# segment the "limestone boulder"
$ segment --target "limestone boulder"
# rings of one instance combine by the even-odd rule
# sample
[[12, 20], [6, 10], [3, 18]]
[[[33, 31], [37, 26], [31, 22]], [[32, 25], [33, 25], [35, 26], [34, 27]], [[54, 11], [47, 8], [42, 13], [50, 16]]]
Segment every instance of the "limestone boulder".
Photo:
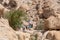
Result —
[[43, 38], [41, 39], [48, 40], [60, 40], [60, 31], [58, 31], [52, 30], [54, 31], [49, 31], [45, 32]]
[[60, 29], [60, 19], [56, 17], [52, 16], [50, 17], [46, 20], [45, 21], [44, 29]]

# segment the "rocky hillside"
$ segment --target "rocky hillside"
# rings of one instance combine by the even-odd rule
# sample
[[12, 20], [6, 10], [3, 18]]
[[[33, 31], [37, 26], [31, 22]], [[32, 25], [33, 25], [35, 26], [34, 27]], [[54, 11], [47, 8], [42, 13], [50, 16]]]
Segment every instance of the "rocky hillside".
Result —
[[[60, 40], [60, 0], [0, 0], [0, 40]], [[5, 12], [8, 12], [12, 10], [19, 10], [17, 9], [21, 9], [25, 11], [28, 15], [29, 20], [30, 20], [33, 26], [32, 30], [28, 30], [20, 31], [22, 30], [16, 31], [11, 28], [7, 19], [4, 19], [4, 16]], [[40, 23], [41, 21], [42, 23], [43, 24]], [[25, 21], [25, 23], [26, 23], [26, 22]], [[42, 30], [41, 31], [41, 29], [42, 29]]]

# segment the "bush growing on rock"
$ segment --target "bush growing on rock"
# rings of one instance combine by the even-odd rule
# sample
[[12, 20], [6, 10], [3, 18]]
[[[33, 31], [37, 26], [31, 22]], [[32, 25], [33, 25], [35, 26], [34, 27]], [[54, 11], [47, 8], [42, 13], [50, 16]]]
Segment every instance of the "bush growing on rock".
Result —
[[27, 18], [27, 13], [21, 10], [13, 10], [15, 11], [11, 11], [5, 14], [5, 19], [6, 17], [9, 21], [10, 26], [15, 30], [18, 30], [21, 26], [22, 28], [22, 20], [26, 20]]

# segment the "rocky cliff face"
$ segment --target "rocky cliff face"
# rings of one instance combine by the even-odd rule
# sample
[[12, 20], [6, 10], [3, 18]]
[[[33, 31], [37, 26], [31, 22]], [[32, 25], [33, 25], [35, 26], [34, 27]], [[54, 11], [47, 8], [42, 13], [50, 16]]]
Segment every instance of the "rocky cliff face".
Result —
[[[0, 14], [2, 17], [3, 13], [6, 13], [4, 12], [12, 10], [16, 9], [14, 10], [21, 9], [22, 9], [26, 11], [29, 16], [28, 17], [32, 22], [33, 20], [32, 25], [33, 23], [33, 28], [37, 29], [42, 27], [37, 27], [37, 24], [40, 22], [38, 21], [42, 21], [40, 20], [41, 18], [44, 22], [43, 23], [43, 28], [45, 31], [44, 32], [38, 31], [40, 32], [33, 31], [35, 30], [30, 31], [26, 32], [28, 31], [25, 32], [15, 31], [11, 28], [10, 27], [8, 23], [8, 22], [3, 19], [0, 19], [0, 40], [60, 40], [60, 0], [0, 0]], [[48, 29], [48, 31], [45, 30]], [[59, 31], [58, 32], [58, 30], [59, 30]], [[35, 35], [35, 33], [36, 33], [36, 34]], [[40, 37], [40, 35], [41, 35], [41, 36]]]

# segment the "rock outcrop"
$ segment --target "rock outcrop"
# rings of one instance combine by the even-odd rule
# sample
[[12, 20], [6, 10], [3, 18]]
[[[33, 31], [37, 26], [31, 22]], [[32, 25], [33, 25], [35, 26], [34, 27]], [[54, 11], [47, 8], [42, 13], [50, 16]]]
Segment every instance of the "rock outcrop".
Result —
[[0, 40], [18, 40], [18, 37], [16, 35], [14, 30], [10, 27], [7, 19], [5, 19], [1, 18], [0, 21]]

